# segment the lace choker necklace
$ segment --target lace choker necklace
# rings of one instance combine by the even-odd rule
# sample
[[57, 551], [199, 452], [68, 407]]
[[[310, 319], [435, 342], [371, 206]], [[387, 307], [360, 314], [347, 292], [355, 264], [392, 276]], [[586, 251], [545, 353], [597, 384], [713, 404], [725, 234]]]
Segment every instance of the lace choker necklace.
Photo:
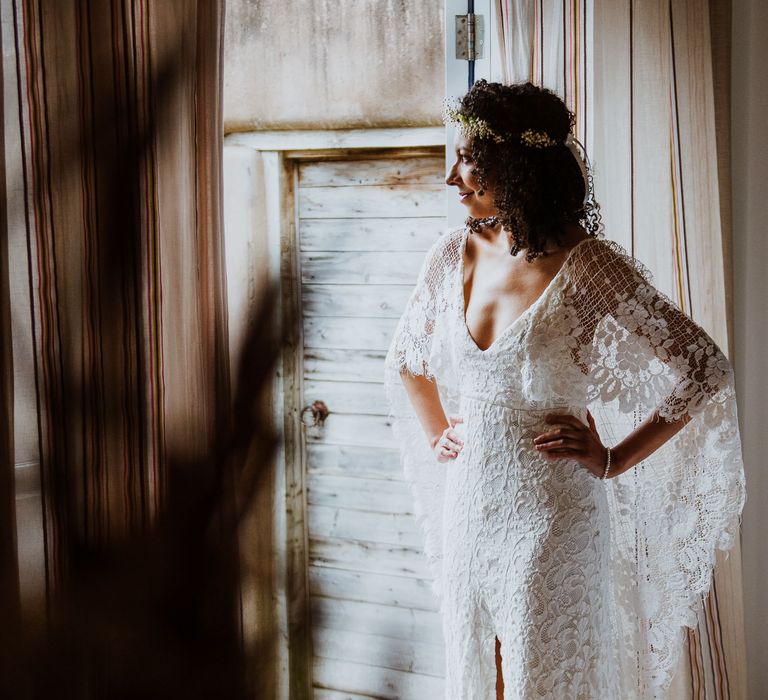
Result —
[[[471, 216], [467, 217], [465, 224], [471, 232], [479, 233], [484, 226], [494, 227], [500, 222], [496, 215], [482, 218], [476, 218]], [[523, 248], [516, 243], [513, 242], [510, 249], [510, 254], [515, 257]]]
[[476, 218], [469, 216], [464, 223], [469, 227], [470, 231], [477, 233], [485, 226], [489, 226], [493, 227], [498, 224], [499, 220], [497, 216], [493, 216], [482, 218]]

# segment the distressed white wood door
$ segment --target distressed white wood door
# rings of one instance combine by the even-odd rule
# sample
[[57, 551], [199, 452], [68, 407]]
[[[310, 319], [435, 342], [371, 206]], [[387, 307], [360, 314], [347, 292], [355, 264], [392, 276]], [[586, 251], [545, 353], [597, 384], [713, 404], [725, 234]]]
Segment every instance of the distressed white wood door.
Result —
[[[386, 415], [382, 381], [384, 356], [398, 318], [413, 287], [425, 252], [445, 228], [444, 151], [371, 156], [297, 163], [295, 183], [296, 225], [303, 333], [302, 406], [322, 400], [330, 412], [322, 425], [304, 428], [308, 576], [310, 595], [313, 693], [315, 698], [441, 698], [444, 672], [441, 627], [408, 491]], [[313, 422], [309, 410], [303, 420]]]

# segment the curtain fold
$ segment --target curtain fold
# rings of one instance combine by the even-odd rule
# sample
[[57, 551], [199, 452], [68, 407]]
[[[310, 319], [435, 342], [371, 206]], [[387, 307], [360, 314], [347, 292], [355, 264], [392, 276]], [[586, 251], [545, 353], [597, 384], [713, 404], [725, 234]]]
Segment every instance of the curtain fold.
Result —
[[[577, 116], [576, 131], [592, 160], [597, 199], [600, 203], [607, 237], [616, 240], [653, 270], [657, 286], [703, 327], [730, 356], [731, 343], [730, 204], [727, 137], [729, 101], [727, 69], [718, 62], [729, 57], [729, 0], [712, 0], [705, 4], [691, 0], [620, 0], [611, 3], [531, 0], [495, 1], [503, 81], [508, 83], [528, 80], [556, 91]], [[726, 561], [719, 550], [712, 589], [703, 606], [697, 629], [690, 629], [669, 696], [675, 698], [746, 698], [746, 678], [740, 547], [738, 540]]]
[[180, 461], [204, 458], [230, 403], [221, 210], [223, 3], [213, 0], [78, 2], [47, 0], [3, 0], [3, 37], [13, 42], [4, 57], [3, 77], [14, 99], [5, 110], [6, 161], [14, 166], [5, 193], [17, 346], [13, 355], [34, 409], [34, 421], [14, 460], [39, 470], [42, 528], [31, 519], [19, 523], [28, 539], [41, 539], [42, 547], [28, 551], [25, 565], [44, 578], [49, 594], [66, 581], [70, 563], [81, 547], [103, 547], [148, 528], [160, 514], [168, 496], [166, 456], [171, 453]]
[[[11, 661], [13, 648], [19, 635], [21, 614], [17, 551], [13, 422], [14, 413], [13, 370], [8, 237], [8, 220], [3, 216], [0, 220], [0, 619], [3, 623], [0, 629], [0, 695], [8, 693], [14, 686], [16, 679], [15, 670]], [[5, 158], [0, 160], [0, 194], [6, 191]], [[0, 114], [4, 113], [4, 86], [2, 73], [0, 73]], [[4, 134], [0, 130], [0, 153], [4, 153]], [[3, 49], [3, 39], [0, 35], [0, 49]]]

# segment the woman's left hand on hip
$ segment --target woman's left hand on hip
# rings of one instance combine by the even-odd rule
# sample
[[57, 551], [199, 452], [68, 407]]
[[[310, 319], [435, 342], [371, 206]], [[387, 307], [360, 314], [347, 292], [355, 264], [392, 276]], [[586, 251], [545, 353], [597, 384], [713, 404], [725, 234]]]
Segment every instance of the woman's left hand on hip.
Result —
[[578, 461], [596, 476], [603, 476], [607, 455], [607, 448], [603, 445], [599, 435], [592, 415], [587, 411], [588, 425], [571, 414], [546, 414], [545, 422], [553, 424], [560, 424], [560, 426], [540, 434], [533, 439], [535, 449], [543, 454], [549, 460], [568, 458], [574, 459]]

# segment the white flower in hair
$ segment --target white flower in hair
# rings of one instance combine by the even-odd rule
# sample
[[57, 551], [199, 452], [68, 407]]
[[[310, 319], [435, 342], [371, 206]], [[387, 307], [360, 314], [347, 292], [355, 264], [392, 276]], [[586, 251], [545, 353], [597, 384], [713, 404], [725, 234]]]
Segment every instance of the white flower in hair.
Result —
[[520, 136], [520, 139], [523, 144], [530, 147], [541, 148], [551, 147], [557, 144], [557, 142], [549, 136], [546, 132], [529, 128], [522, 132]]

